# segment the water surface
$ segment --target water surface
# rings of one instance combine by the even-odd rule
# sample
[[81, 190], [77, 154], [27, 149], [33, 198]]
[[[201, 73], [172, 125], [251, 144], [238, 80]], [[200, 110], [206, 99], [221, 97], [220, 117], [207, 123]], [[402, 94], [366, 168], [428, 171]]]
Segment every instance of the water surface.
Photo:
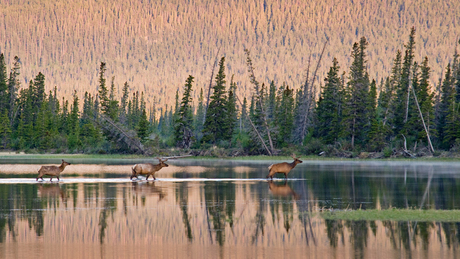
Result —
[[[459, 258], [460, 222], [440, 222], [361, 220], [327, 220], [322, 215], [324, 211], [385, 209], [460, 210], [460, 163], [354, 162], [307, 161], [299, 165], [290, 173], [286, 182], [281, 174], [274, 182], [265, 179], [270, 162], [256, 161], [177, 160], [167, 162], [171, 165], [156, 173], [157, 181], [129, 180], [131, 164], [124, 161], [99, 164], [86, 164], [68, 159], [72, 164], [61, 174], [61, 181], [34, 181], [40, 164], [7, 162], [0, 166], [0, 258], [230, 258]], [[53, 160], [41, 163], [59, 163]]]

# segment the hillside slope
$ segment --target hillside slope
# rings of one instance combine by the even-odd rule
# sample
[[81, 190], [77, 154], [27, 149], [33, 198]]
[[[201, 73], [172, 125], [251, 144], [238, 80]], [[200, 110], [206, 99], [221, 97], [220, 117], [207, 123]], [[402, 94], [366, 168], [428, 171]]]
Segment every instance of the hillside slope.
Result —
[[433, 73], [431, 81], [435, 83], [452, 56], [460, 33], [460, 2], [455, 0], [437, 1], [415, 0], [308, 1], [296, 0], [229, 0], [166, 1], [118, 0], [109, 1], [81, 0], [42, 0], [20, 1], [0, 0], [0, 52], [5, 53], [9, 69], [14, 56], [20, 56], [22, 64], [23, 87], [41, 71], [45, 76], [48, 91], [56, 85], [60, 95], [69, 98], [75, 88], [82, 98], [85, 91], [96, 93], [98, 68], [101, 61], [106, 62], [108, 83], [114, 75], [116, 85], [120, 90], [126, 80], [131, 87], [131, 91], [137, 90], [145, 92], [149, 103], [156, 101], [158, 107], [174, 102], [175, 91], [182, 88], [189, 73], [195, 77], [195, 90], [208, 85], [214, 60], [220, 47], [219, 57], [225, 54], [228, 65], [227, 76], [234, 74], [239, 87], [239, 96], [249, 95], [251, 88], [245, 63], [244, 48], [250, 49], [257, 79], [263, 83], [273, 79], [279, 85], [285, 82], [296, 89], [304, 80], [310, 54], [314, 65], [317, 61], [319, 53], [325, 41], [329, 39], [317, 82], [322, 82], [326, 69], [330, 67], [333, 57], [337, 57], [342, 71], [348, 72], [349, 60], [352, 44], [364, 35], [368, 40], [368, 64], [371, 77], [378, 80], [388, 75], [397, 49], [402, 49], [412, 26], [417, 28], [415, 59], [420, 62], [424, 56], [428, 56]]

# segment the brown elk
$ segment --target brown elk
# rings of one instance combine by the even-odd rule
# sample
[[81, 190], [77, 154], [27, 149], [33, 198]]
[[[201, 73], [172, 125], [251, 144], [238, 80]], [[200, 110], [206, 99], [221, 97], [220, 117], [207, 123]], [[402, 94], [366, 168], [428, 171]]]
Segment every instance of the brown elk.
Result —
[[59, 180], [60, 173], [64, 170], [66, 166], [71, 165], [71, 164], [63, 160], [60, 166], [42, 166], [38, 171], [38, 176], [36, 179], [37, 182], [40, 177], [43, 181], [44, 180], [43, 177], [45, 175], [51, 176], [50, 181], [52, 181], [53, 177], [55, 177]]
[[269, 178], [273, 179], [273, 176], [277, 173], [282, 173], [285, 175], [285, 179], [287, 179], [287, 175], [297, 164], [302, 163], [302, 161], [298, 159], [301, 157], [296, 158], [294, 154], [291, 157], [295, 160], [291, 163], [284, 162], [282, 163], [273, 164], [268, 167], [269, 171], [269, 173], [267, 176], [267, 178]]
[[156, 179], [154, 175], [154, 174], [162, 168], [164, 167], [168, 167], [169, 165], [165, 163], [168, 159], [163, 160], [160, 158], [158, 158], [159, 162], [160, 163], [155, 165], [151, 163], [135, 164], [132, 168], [132, 174], [130, 178], [132, 180], [133, 176], [134, 177], [138, 178], [138, 175], [147, 175], [146, 179], [147, 181], [150, 175], [152, 176], [155, 181]]

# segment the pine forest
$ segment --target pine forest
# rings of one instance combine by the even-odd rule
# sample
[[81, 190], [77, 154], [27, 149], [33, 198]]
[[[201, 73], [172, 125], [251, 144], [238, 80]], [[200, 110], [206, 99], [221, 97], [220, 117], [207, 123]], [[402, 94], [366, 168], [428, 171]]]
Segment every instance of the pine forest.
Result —
[[457, 16], [460, 5], [457, 1], [328, 1], [306, 4], [301, 1], [117, 1], [47, 1], [0, 1], [0, 91], [0, 149], [40, 153], [79, 153], [168, 154], [176, 152], [196, 155], [219, 156], [301, 154], [346, 157], [410, 157], [460, 153], [460, 62], [458, 50], [460, 21]]

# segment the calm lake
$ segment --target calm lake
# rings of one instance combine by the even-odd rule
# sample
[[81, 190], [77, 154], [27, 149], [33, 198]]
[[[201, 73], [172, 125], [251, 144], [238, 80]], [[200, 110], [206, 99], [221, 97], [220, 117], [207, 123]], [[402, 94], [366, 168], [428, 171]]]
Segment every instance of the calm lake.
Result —
[[0, 258], [226, 258], [460, 258], [460, 219], [439, 220], [399, 219], [395, 220], [377, 219], [332, 219], [325, 216], [344, 211], [387, 211], [405, 209], [422, 214], [432, 211], [454, 212], [460, 209], [460, 163], [449, 162], [325, 161], [305, 161], [292, 170], [286, 182], [281, 174], [273, 181], [266, 181], [270, 161], [195, 160], [189, 159], [167, 161], [170, 166], [156, 173], [156, 181], [130, 180], [131, 165], [145, 160], [93, 161], [67, 158], [70, 164], [61, 175], [61, 181], [36, 181], [37, 171], [42, 164], [59, 164], [60, 160], [17, 160], [0, 161]]

